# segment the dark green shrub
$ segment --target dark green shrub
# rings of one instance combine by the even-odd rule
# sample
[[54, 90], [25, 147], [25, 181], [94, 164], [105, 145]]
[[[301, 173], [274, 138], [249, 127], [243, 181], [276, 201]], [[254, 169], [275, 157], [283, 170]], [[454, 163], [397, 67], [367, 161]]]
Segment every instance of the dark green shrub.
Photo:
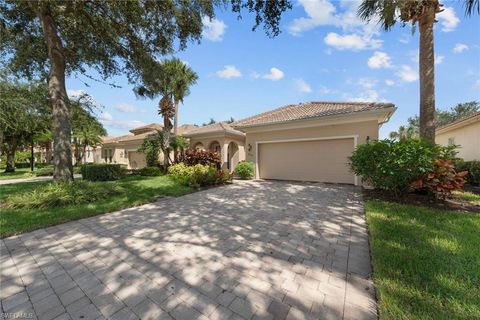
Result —
[[455, 169], [458, 171], [468, 171], [467, 180], [468, 184], [477, 186], [480, 185], [480, 161], [464, 161], [460, 160], [455, 163]]
[[35, 175], [38, 176], [52, 176], [54, 171], [54, 169], [53, 165], [50, 165], [46, 166], [39, 168], [35, 170]]
[[253, 178], [255, 173], [255, 166], [253, 162], [245, 162], [243, 161], [239, 163], [238, 164], [235, 169], [235, 173], [239, 176], [240, 179], [244, 180], [248, 180]]
[[11, 196], [6, 198], [6, 205], [11, 208], [51, 208], [95, 202], [99, 200], [103, 200], [111, 196], [124, 193], [126, 189], [111, 183], [106, 183], [82, 181], [75, 181], [73, 182], [56, 184], [52, 183], [40, 186], [34, 190]]
[[160, 168], [158, 167], [145, 167], [139, 170], [139, 174], [142, 176], [158, 176], [162, 175], [162, 172]]
[[82, 165], [81, 170], [82, 177], [84, 180], [95, 181], [102, 181], [117, 180], [121, 178], [122, 176], [123, 169], [122, 165], [118, 164], [89, 164], [87, 165]]
[[439, 145], [433, 145], [428, 142], [423, 140], [411, 139], [397, 141], [386, 139], [385, 140], [375, 141], [369, 144], [363, 144], [357, 147], [350, 158], [350, 166], [352, 171], [366, 182], [377, 188], [393, 192], [397, 196], [410, 190], [411, 183], [428, 172], [433, 172], [436, 159], [451, 160], [454, 155], [451, 147], [443, 147]]
[[198, 164], [205, 165], [213, 166], [218, 168], [221, 163], [220, 155], [217, 153], [211, 151], [191, 149], [192, 150], [186, 150], [184, 154], [180, 156], [180, 162], [184, 163], [188, 166], [193, 166]]

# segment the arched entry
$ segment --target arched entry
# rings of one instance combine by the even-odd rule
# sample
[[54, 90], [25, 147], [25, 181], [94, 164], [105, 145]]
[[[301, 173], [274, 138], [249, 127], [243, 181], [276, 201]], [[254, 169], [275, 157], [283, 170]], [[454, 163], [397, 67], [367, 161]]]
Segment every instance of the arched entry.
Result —
[[237, 165], [239, 161], [239, 149], [237, 143], [233, 142], [230, 142], [228, 146], [227, 157], [228, 161], [227, 162], [227, 167], [230, 172], [234, 170]]
[[218, 141], [214, 141], [210, 143], [209, 149], [210, 151], [215, 152], [219, 154], [221, 154], [221, 146], [219, 142]]
[[203, 143], [199, 142], [198, 142], [194, 145], [194, 149], [198, 151], [200, 150], [204, 150], [204, 146]]

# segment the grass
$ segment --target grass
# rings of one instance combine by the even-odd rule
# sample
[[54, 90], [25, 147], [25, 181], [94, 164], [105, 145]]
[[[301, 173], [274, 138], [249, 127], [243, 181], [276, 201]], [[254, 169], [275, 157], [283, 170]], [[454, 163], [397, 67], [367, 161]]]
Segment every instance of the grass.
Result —
[[30, 168], [18, 168], [13, 172], [4, 172], [4, 169], [0, 169], [1, 170], [0, 175], [0, 180], [15, 179], [26, 178], [33, 177], [35, 174], [31, 172]]
[[452, 194], [457, 197], [470, 202], [475, 205], [480, 205], [480, 195], [470, 192], [455, 192]]
[[366, 210], [374, 270], [374, 280], [378, 290], [380, 319], [480, 319], [480, 215], [438, 210], [421, 207], [376, 201], [367, 201]]
[[[108, 182], [96, 182], [100, 184], [116, 184], [127, 189], [127, 192], [109, 197], [93, 203], [45, 209], [12, 209], [0, 208], [0, 237], [6, 237], [12, 235], [87, 217], [103, 213], [110, 212], [151, 202], [157, 197], [162, 195], [169, 196], [180, 196], [185, 194], [191, 192], [191, 188], [179, 184], [166, 176], [149, 177], [133, 176], [116, 181]], [[45, 186], [52, 182], [33, 182], [4, 185], [0, 185], [0, 201], [4, 200], [7, 196], [21, 193], [31, 191], [41, 186]]]

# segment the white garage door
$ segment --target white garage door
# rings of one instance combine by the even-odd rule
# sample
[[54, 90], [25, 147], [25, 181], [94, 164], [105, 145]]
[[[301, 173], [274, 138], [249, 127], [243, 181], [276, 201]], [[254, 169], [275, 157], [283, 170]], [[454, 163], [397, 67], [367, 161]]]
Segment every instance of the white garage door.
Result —
[[263, 179], [272, 179], [325, 182], [354, 184], [355, 180], [354, 174], [350, 171], [347, 162], [354, 148], [354, 138], [343, 138], [339, 139], [289, 142], [261, 143], [258, 146], [258, 161], [259, 177]]

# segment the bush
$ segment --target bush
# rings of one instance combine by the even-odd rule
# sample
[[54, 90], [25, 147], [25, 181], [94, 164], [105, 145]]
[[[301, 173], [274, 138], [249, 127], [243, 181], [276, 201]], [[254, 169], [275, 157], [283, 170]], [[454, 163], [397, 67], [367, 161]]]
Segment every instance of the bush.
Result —
[[46, 166], [36, 169], [35, 171], [35, 175], [38, 176], [53, 176], [54, 170], [54, 169], [53, 165], [48, 165], [50, 166]]
[[84, 180], [95, 181], [102, 181], [117, 180], [122, 177], [123, 169], [122, 165], [118, 164], [90, 164], [86, 165], [82, 165], [81, 170], [82, 177]]
[[193, 166], [198, 164], [205, 165], [213, 166], [219, 168], [221, 163], [220, 155], [214, 152], [202, 150], [190, 149], [192, 150], [187, 150], [184, 154], [180, 156], [179, 161], [183, 163], [188, 166]]
[[479, 186], [480, 184], [480, 161], [464, 161], [460, 160], [455, 163], [455, 169], [458, 171], [468, 171], [467, 179], [467, 183], [471, 185]]
[[96, 183], [85, 181], [74, 181], [74, 182], [55, 184], [57, 183], [52, 183], [40, 186], [34, 190], [11, 196], [6, 198], [6, 205], [11, 208], [50, 208], [61, 207], [69, 205], [75, 205], [94, 202], [99, 200], [103, 200], [111, 196], [126, 192], [125, 188], [109, 183]]
[[162, 175], [162, 172], [160, 168], [158, 167], [145, 167], [139, 170], [139, 174], [142, 176], [158, 176]]
[[253, 178], [255, 173], [255, 166], [253, 162], [247, 162], [243, 161], [239, 163], [238, 164], [235, 169], [235, 173], [243, 180], [248, 180]]
[[386, 190], [392, 192], [398, 196], [410, 190], [412, 182], [425, 174], [434, 170], [435, 159], [451, 160], [454, 155], [451, 147], [443, 147], [439, 145], [431, 144], [426, 141], [413, 139], [397, 141], [386, 139], [358, 146], [349, 159], [351, 169], [356, 175], [361, 176], [364, 181], [372, 185], [376, 188]]
[[227, 171], [219, 170], [207, 165], [198, 164], [193, 166], [188, 166], [183, 163], [179, 163], [168, 168], [168, 172], [170, 177], [182, 184], [187, 185], [193, 187], [199, 187], [225, 183], [231, 180], [232, 177]]
[[425, 190], [429, 193], [433, 194], [438, 197], [443, 199], [454, 191], [463, 191], [463, 185], [465, 184], [466, 180], [467, 171], [457, 172], [455, 170], [451, 160], [436, 160], [433, 171], [425, 174], [423, 176], [412, 183], [413, 188], [419, 190]]

